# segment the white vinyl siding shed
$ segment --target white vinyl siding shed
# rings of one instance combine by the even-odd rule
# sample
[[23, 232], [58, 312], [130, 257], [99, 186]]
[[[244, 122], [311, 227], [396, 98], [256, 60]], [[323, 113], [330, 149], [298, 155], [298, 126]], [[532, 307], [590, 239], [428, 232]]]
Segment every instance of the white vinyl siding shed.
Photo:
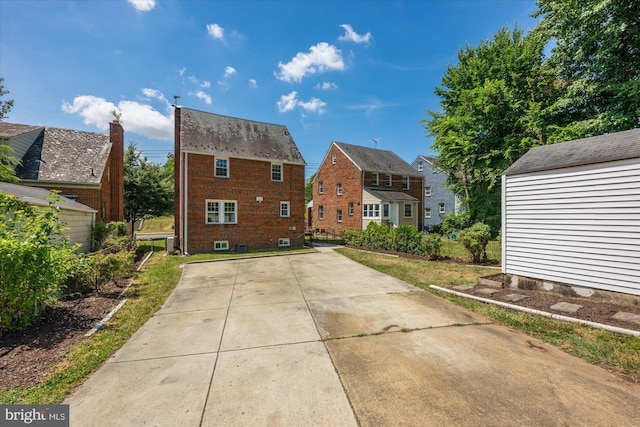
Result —
[[503, 204], [503, 254], [502, 273], [596, 289], [640, 295], [640, 130], [632, 130], [532, 149], [504, 173], [502, 178]]

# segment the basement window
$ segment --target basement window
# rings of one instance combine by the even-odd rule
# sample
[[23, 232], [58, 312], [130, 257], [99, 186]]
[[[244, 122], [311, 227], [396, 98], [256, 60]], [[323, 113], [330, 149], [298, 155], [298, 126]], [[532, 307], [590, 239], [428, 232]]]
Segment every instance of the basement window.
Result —
[[278, 241], [278, 246], [281, 247], [289, 247], [290, 245], [290, 239], [288, 238], [279, 238]]
[[224, 251], [229, 250], [229, 241], [214, 241], [214, 251]]

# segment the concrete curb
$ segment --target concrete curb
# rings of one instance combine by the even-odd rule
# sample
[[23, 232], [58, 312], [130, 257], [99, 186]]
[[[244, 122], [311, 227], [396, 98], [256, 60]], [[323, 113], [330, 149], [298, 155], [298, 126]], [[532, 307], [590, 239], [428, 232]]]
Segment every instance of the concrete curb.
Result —
[[542, 316], [548, 318], [582, 324], [598, 329], [608, 330], [607, 331], [640, 337], [640, 331], [631, 330], [603, 324], [570, 317], [547, 312], [535, 309], [524, 307], [480, 297], [475, 296], [459, 292], [433, 285], [428, 286], [432, 289], [462, 297], [511, 309]]

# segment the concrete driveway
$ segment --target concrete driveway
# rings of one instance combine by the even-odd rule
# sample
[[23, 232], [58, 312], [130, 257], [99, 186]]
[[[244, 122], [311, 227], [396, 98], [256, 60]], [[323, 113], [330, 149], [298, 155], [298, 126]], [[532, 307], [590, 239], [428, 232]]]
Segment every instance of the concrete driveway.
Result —
[[263, 426], [510, 425], [567, 425], [610, 426], [637, 425], [640, 415], [640, 387], [516, 331], [492, 324], [489, 320], [400, 281], [353, 262], [326, 248], [317, 253], [185, 265], [180, 283], [159, 312], [140, 329], [125, 346], [69, 398], [71, 426]]

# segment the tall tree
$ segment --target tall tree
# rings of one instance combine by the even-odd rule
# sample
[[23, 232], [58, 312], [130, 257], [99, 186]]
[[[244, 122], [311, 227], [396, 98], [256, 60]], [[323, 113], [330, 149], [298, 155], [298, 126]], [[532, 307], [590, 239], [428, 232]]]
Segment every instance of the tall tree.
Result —
[[435, 89], [435, 93], [441, 98], [440, 105], [441, 111], [427, 111], [429, 119], [422, 121], [427, 133], [436, 138], [432, 148], [439, 152], [438, 166], [450, 174], [450, 186], [455, 192], [464, 196], [466, 207], [473, 221], [485, 221], [496, 233], [500, 226], [500, 174], [532, 146], [546, 144], [557, 123], [565, 120], [553, 104], [558, 98], [556, 72], [545, 64], [543, 50], [547, 40], [542, 33], [530, 33], [525, 36], [522, 29], [516, 28], [512, 31], [505, 27], [494, 34], [493, 39], [483, 41], [476, 47], [466, 46], [458, 51], [458, 64], [449, 66], [442, 80], [442, 86]]
[[125, 220], [132, 223], [148, 216], [159, 216], [170, 212], [173, 207], [173, 194], [165, 183], [162, 167], [147, 160], [137, 148], [136, 143], [130, 143], [124, 155], [124, 214]]
[[640, 1], [634, 0], [537, 0], [538, 11], [532, 16], [541, 18], [536, 30], [555, 42], [550, 61], [557, 68], [567, 90], [557, 105], [572, 115], [572, 123], [562, 128], [553, 139], [559, 141], [640, 127]]
[[[0, 182], [17, 182], [19, 181], [15, 174], [15, 167], [21, 162], [17, 158], [13, 156], [14, 152], [8, 144], [0, 144]], [[0, 77], [0, 120], [4, 120], [7, 116], [14, 104], [14, 100], [8, 100], [2, 99], [5, 95], [9, 94], [10, 90], [5, 90], [3, 84], [4, 78]]]

